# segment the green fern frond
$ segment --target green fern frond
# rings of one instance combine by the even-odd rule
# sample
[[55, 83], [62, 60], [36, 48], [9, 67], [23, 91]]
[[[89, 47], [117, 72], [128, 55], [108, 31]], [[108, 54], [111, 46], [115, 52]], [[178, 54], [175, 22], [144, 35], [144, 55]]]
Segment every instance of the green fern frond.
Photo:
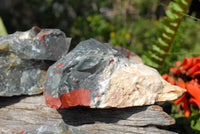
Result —
[[165, 12], [167, 16], [160, 20], [160, 27], [159, 29], [160, 33], [157, 38], [157, 39], [153, 44], [149, 51], [142, 57], [145, 63], [146, 64], [160, 70], [161, 69], [167, 55], [167, 54], [169, 51], [175, 37], [179, 26], [184, 16], [187, 12], [190, 6], [192, 0], [176, 0], [169, 3], [168, 10]]

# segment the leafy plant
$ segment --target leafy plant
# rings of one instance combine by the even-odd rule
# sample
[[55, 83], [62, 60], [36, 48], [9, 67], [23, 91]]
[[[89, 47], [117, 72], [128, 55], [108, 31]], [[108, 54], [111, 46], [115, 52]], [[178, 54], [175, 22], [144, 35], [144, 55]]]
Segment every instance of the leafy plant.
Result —
[[197, 109], [192, 110], [191, 116], [186, 118], [182, 116], [183, 112], [181, 111], [177, 112], [177, 105], [173, 105], [172, 109], [173, 111], [174, 112], [170, 115], [174, 118], [176, 118], [176, 124], [172, 126], [171, 130], [177, 130], [175, 131], [181, 134], [199, 134], [200, 130], [200, 114], [199, 114]]
[[130, 23], [128, 23], [124, 26], [120, 28], [119, 27], [115, 28], [118, 30], [116, 30], [111, 33], [110, 32], [110, 37], [109, 42], [114, 45], [118, 46], [118, 45], [128, 49], [136, 53], [141, 56], [147, 49], [147, 47], [149, 44], [149, 40], [153, 38], [155, 38], [156, 29], [155, 26], [157, 22], [156, 20], [151, 20], [144, 18], [139, 18], [139, 19]]
[[194, 58], [192, 57], [188, 58], [184, 58], [183, 62], [178, 61], [176, 62], [175, 63], [175, 67], [170, 68], [170, 72], [169, 75], [167, 74], [162, 75], [164, 79], [171, 83], [171, 84], [176, 85], [185, 89], [187, 89], [187, 93], [186, 93], [180, 98], [174, 101], [174, 104], [179, 104], [179, 103], [183, 104], [181, 105], [184, 111], [184, 115], [185, 117], [189, 117], [191, 112], [190, 110], [190, 106], [189, 105], [196, 107], [196, 105], [199, 109], [199, 113], [200, 111], [200, 70], [200, 56]]
[[159, 31], [160, 31], [157, 39], [153, 44], [148, 52], [142, 57], [145, 63], [158, 69], [161, 70], [162, 66], [163, 65], [173, 42], [177, 32], [178, 28], [179, 27], [184, 15], [185, 14], [186, 14], [190, 6], [191, 0], [177, 0], [170, 2], [170, 3], [168, 7], [170, 9], [166, 11], [166, 17], [160, 20], [160, 26]]
[[92, 14], [87, 17], [78, 17], [74, 23], [72, 28], [71, 29], [71, 36], [74, 37], [78, 44], [79, 40], [77, 39], [84, 40], [85, 40], [89, 38], [95, 38], [100, 41], [104, 42], [108, 42], [109, 36], [112, 31], [115, 31], [115, 27], [108, 21], [109, 20], [103, 19], [102, 15], [98, 14]]
[[[192, 134], [200, 131], [200, 103], [200, 56], [196, 56], [198, 57], [192, 57], [186, 58], [186, 56], [182, 62], [178, 61], [175, 62], [175, 67], [171, 67], [170, 70], [169, 74], [166, 74], [162, 75], [163, 78], [172, 84], [175, 85], [179, 86], [187, 90], [187, 92], [180, 98], [174, 101], [175, 106], [174, 104], [172, 107], [172, 111], [171, 116], [175, 118], [176, 120], [176, 126], [178, 126], [182, 128], [184, 130], [179, 133], [185, 132], [190, 133], [191, 133], [191, 129], [195, 130]], [[188, 118], [183, 118], [186, 117]]]
[[[170, 72], [169, 71], [169, 68], [175, 65], [174, 64], [174, 63], [179, 60], [180, 61], [185, 57], [189, 57], [193, 56], [194, 57], [199, 55], [200, 53], [199, 53], [200, 31], [200, 27], [199, 22], [194, 20], [192, 16], [190, 17], [186, 17], [181, 23], [177, 31], [176, 37], [174, 39], [170, 49], [164, 63], [162, 68], [160, 71], [161, 74]], [[192, 29], [194, 30], [189, 30]]]

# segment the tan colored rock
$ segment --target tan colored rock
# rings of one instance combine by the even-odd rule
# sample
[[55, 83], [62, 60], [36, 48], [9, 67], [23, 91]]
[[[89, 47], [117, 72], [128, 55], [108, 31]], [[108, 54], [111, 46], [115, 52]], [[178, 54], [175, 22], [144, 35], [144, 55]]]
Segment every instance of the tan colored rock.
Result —
[[[107, 94], [104, 99], [99, 105], [99, 107], [116, 107], [120, 108], [136, 106], [148, 105], [153, 104], [156, 102], [161, 102], [174, 100], [180, 97], [186, 90], [176, 86], [174, 86], [162, 79], [162, 78], [156, 70], [147, 66], [143, 64], [136, 64], [131, 66], [125, 67], [123, 67], [113, 72], [110, 78], [110, 86], [108, 89]], [[111, 70], [110, 66], [107, 70]]]

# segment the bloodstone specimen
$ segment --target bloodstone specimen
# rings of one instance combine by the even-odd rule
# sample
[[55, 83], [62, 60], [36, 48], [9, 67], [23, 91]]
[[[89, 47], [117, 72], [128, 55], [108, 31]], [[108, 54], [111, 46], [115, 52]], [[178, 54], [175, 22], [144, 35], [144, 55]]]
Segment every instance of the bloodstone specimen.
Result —
[[59, 60], [48, 69], [47, 73], [47, 77], [44, 84], [45, 86], [45, 91], [46, 105], [57, 109], [60, 108], [66, 108], [72, 106], [88, 106], [94, 108], [103, 108], [116, 107], [120, 108], [127, 107], [154, 104], [155, 102], [159, 102], [176, 99], [186, 91], [178, 86], [173, 86], [164, 80], [155, 69], [151, 68], [147, 66], [142, 63], [137, 63], [133, 60], [127, 58], [127, 55], [116, 49], [112, 45], [108, 44], [104, 44], [97, 41], [93, 39], [90, 39], [79, 43], [75, 49], [74, 49], [64, 57]]
[[0, 96], [5, 96], [22, 95], [20, 94], [29, 95], [42, 93], [44, 89], [43, 84], [48, 67], [56, 60], [57, 60], [67, 53], [69, 47], [69, 43], [70, 39], [65, 37], [64, 33], [57, 29], [41, 29], [37, 27], [33, 27], [31, 30], [24, 32], [17, 32], [13, 34], [0, 36]]
[[66, 54], [69, 48], [70, 44], [71, 38], [66, 38], [64, 33], [61, 31], [57, 29], [41, 29], [37, 27], [33, 27], [33, 28], [25, 32], [16, 32], [13, 34], [0, 36], [0, 50], [9, 51], [14, 53], [20, 57], [22, 59], [28, 59], [47, 60], [51, 60], [56, 61]]
[[49, 65], [44, 61], [27, 60], [23, 60], [21, 59], [17, 56], [12, 53], [8, 52], [0, 51], [0, 96], [10, 96], [23, 94], [27, 94], [29, 95], [42, 93], [44, 88], [43, 87], [43, 82], [45, 78], [46, 71], [45, 70]]

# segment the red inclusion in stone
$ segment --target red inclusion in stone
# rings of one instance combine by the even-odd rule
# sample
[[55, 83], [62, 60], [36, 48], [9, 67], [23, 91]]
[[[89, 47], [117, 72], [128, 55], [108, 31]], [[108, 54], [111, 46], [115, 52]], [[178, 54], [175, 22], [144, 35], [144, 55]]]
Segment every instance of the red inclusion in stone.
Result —
[[39, 36], [39, 41], [44, 41], [45, 37], [46, 37], [46, 33], [41, 33], [37, 36]]
[[73, 83], [77, 83], [79, 81], [73, 81]]
[[99, 92], [98, 94], [97, 92], [96, 97], [100, 97]]
[[60, 74], [59, 70], [58, 72], [55, 73]]
[[35, 31], [39, 32], [40, 31], [42, 30], [37, 26], [34, 26]]
[[47, 106], [57, 109], [61, 107], [62, 104], [60, 98], [53, 97], [47, 94], [45, 96], [45, 102]]
[[91, 96], [90, 90], [86, 89], [76, 89], [69, 93], [65, 93], [60, 96], [60, 98], [53, 97], [47, 94], [45, 95], [46, 105], [53, 108], [57, 109], [62, 108], [66, 108], [74, 106], [90, 106], [90, 100], [91, 102], [90, 94]]
[[60, 64], [56, 66], [56, 70], [57, 69], [64, 65], [64, 63], [60, 63]]
[[108, 62], [110, 63], [114, 62], [114, 59], [112, 59]]
[[61, 109], [62, 108], [67, 108], [73, 106], [90, 106], [90, 100], [91, 102], [90, 94], [91, 96], [90, 90], [86, 89], [76, 89], [69, 93], [65, 93], [61, 95], [60, 99], [62, 103]]
[[26, 131], [22, 131], [18, 133], [16, 134], [24, 134], [25, 132]]
[[51, 48], [54, 50], [57, 48], [54, 46]]

